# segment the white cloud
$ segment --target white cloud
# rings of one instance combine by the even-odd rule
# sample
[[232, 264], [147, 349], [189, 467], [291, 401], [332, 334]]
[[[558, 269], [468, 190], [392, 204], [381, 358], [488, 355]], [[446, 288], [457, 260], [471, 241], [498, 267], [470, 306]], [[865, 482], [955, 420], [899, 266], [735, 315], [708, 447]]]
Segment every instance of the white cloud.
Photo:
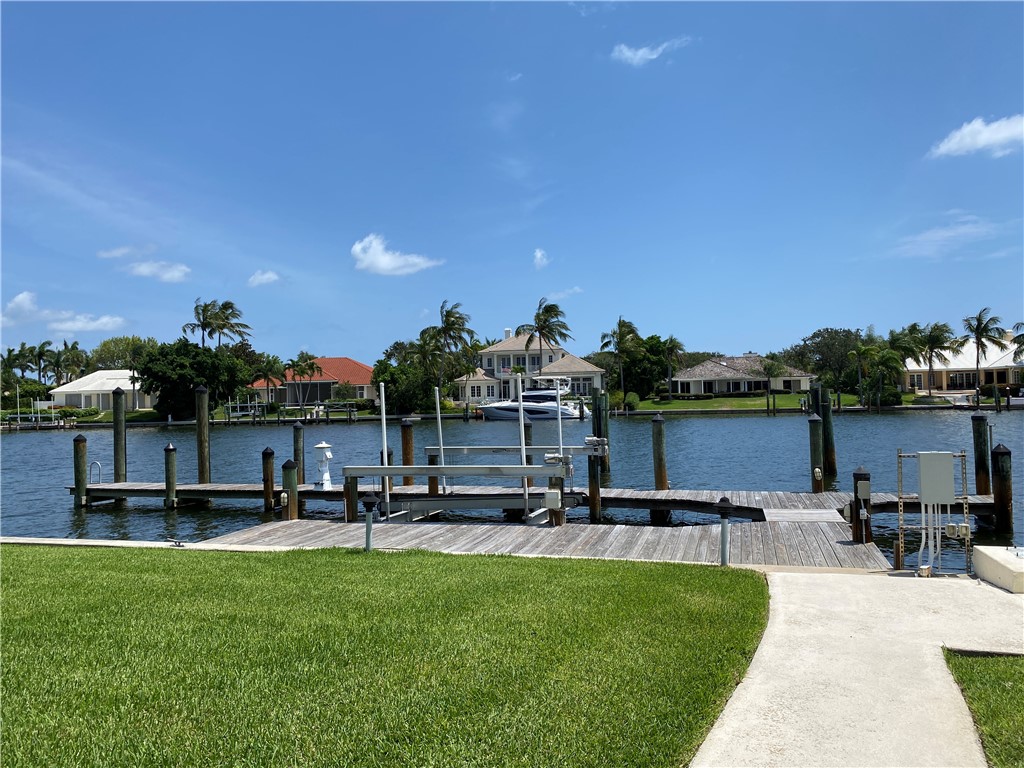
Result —
[[69, 318], [48, 323], [48, 329], [66, 333], [97, 331], [113, 331], [121, 327], [124, 323], [124, 319], [117, 316], [105, 315], [95, 318], [89, 314], [74, 314]]
[[433, 260], [423, 256], [414, 254], [404, 254], [400, 252], [387, 250], [387, 241], [379, 235], [372, 233], [351, 246], [351, 254], [357, 263], [355, 268], [386, 276], [398, 276], [412, 274], [442, 264], [444, 260]]
[[0, 319], [3, 326], [10, 326], [27, 320], [38, 319], [39, 311], [36, 301], [36, 295], [28, 290], [16, 295], [6, 306]]
[[522, 77], [522, 72], [517, 72], [507, 75], [506, 78], [507, 82], [512, 83], [519, 81]]
[[633, 48], [621, 43], [617, 44], [613, 49], [611, 55], [611, 59], [639, 68], [658, 58], [665, 53], [687, 46], [693, 40], [687, 36], [683, 36], [665, 42], [655, 47], [647, 46], [639, 48]]
[[150, 254], [156, 251], [156, 246], [152, 245], [147, 245], [142, 247], [130, 246], [122, 246], [106, 250], [98, 251], [96, 255], [102, 259], [116, 259], [128, 256], [142, 256]]
[[928, 157], [932, 158], [970, 154], [981, 151], [988, 151], [992, 157], [999, 157], [1009, 154], [1024, 144], [1024, 115], [1016, 115], [987, 123], [979, 117], [953, 131], [930, 150]]
[[142, 277], [150, 277], [155, 278], [162, 282], [183, 282], [191, 271], [189, 267], [183, 264], [160, 261], [133, 262], [128, 269], [131, 274]]
[[969, 245], [995, 237], [998, 233], [998, 228], [992, 223], [977, 216], [959, 211], [951, 211], [946, 214], [953, 216], [953, 220], [949, 223], [926, 230], [919, 233], [901, 238], [894, 250], [895, 255], [911, 258], [918, 258], [940, 260]]
[[106, 315], [96, 318], [90, 314], [75, 313], [68, 310], [55, 310], [43, 309], [38, 306], [35, 293], [28, 291], [17, 294], [7, 305], [0, 319], [0, 324], [7, 326], [34, 321], [47, 322], [47, 328], [54, 331], [69, 333], [87, 331], [111, 331], [121, 327], [124, 323], [124, 319], [118, 316]]
[[276, 272], [269, 270], [257, 270], [248, 280], [248, 284], [251, 288], [276, 282], [280, 279], [278, 274]]
[[537, 248], [535, 250], [533, 259], [535, 268], [538, 270], [542, 269], [550, 263], [549, 257], [543, 249]]
[[578, 286], [574, 286], [574, 287], [560, 291], [553, 292], [548, 297], [549, 301], [556, 301], [567, 298], [571, 296], [583, 293], [583, 289]]

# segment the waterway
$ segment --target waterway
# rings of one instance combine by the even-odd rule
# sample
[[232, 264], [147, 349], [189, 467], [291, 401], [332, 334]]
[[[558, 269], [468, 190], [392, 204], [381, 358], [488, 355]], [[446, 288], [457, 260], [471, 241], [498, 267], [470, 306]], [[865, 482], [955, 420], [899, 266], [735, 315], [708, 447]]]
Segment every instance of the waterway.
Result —
[[[21, 431], [0, 436], [0, 535], [153, 540], [172, 538], [197, 542], [266, 521], [261, 502], [219, 502], [211, 509], [164, 510], [159, 499], [130, 501], [125, 510], [106, 508], [75, 511], [67, 487], [73, 484], [73, 431]], [[668, 476], [673, 489], [810, 491], [807, 417], [800, 416], [707, 416], [666, 417], [665, 429]], [[971, 413], [965, 410], [872, 414], [847, 412], [834, 416], [838, 472], [835, 489], [851, 491], [853, 470], [863, 465], [871, 474], [872, 490], [897, 492], [897, 452], [937, 451], [968, 452], [968, 491], [974, 494]], [[260, 483], [262, 450], [274, 449], [277, 468], [292, 454], [293, 426], [239, 426], [211, 428], [212, 481]], [[127, 439], [128, 480], [162, 482], [165, 445], [172, 443], [178, 450], [179, 484], [197, 481], [194, 428], [185, 426], [129, 428]], [[603, 483], [613, 487], [650, 488], [654, 485], [650, 418], [613, 418], [610, 424], [611, 474]], [[380, 422], [309, 424], [304, 428], [308, 480], [313, 446], [324, 440], [332, 445], [335, 482], [340, 483], [340, 466], [378, 464], [381, 441]], [[1013, 451], [1014, 544], [1024, 547], [1024, 411], [987, 414], [994, 440]], [[444, 445], [518, 445], [518, 423], [444, 420]], [[89, 460], [101, 463], [103, 481], [112, 481], [113, 437], [110, 429], [87, 429]], [[416, 463], [427, 464], [424, 447], [439, 444], [435, 420], [415, 422]], [[896, 526], [895, 513], [874, 515], [875, 540], [889, 557]], [[590, 422], [563, 422], [563, 444], [579, 446], [590, 432]], [[557, 422], [538, 421], [533, 426], [534, 445], [557, 445]], [[649, 521], [646, 510], [607, 510], [606, 522], [643, 524]], [[340, 504], [310, 501], [306, 516], [330, 518], [344, 514]], [[683, 510], [672, 515], [675, 526], [710, 522], [708, 515]], [[904, 493], [917, 491], [916, 461], [904, 460]], [[388, 424], [388, 444], [400, 458], [400, 427]], [[586, 488], [586, 459], [576, 458], [574, 484]], [[963, 555], [953, 544], [944, 564], [964, 568]], [[472, 520], [501, 520], [498, 510], [470, 514]], [[518, 463], [518, 456], [496, 454], [486, 463]], [[586, 508], [569, 511], [568, 522], [586, 521]], [[448, 462], [484, 463], [479, 457], [458, 457]], [[980, 539], [974, 543], [1011, 544], [1009, 540]], [[914, 536], [908, 538], [908, 552], [917, 552]]]

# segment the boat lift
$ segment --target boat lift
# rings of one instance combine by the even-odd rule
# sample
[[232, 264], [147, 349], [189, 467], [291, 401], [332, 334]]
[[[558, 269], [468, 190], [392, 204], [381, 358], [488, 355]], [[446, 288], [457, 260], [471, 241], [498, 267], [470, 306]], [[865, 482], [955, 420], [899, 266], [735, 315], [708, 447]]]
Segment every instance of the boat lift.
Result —
[[[905, 533], [909, 530], [921, 530], [921, 544], [918, 555], [917, 576], [927, 577], [942, 570], [942, 537], [963, 541], [968, 572], [972, 571], [972, 550], [969, 499], [967, 488], [967, 453], [932, 452], [905, 453], [899, 448], [897, 454], [898, 508], [898, 539], [894, 556], [894, 566], [898, 571], [904, 567]], [[917, 459], [919, 471], [919, 493], [915, 495], [904, 494], [903, 459]], [[906, 503], [920, 503], [920, 525], [910, 525], [905, 521]], [[961, 494], [955, 494], [954, 479], [956, 460], [959, 460]], [[962, 509], [962, 516], [953, 509], [958, 506]]]

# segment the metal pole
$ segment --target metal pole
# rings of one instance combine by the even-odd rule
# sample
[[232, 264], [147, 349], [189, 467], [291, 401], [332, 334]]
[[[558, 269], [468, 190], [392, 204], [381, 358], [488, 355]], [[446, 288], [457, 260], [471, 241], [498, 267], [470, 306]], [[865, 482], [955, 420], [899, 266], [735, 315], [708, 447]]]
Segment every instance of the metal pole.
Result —
[[[384, 467], [389, 466], [388, 457], [387, 437], [386, 426], [386, 410], [384, 386], [383, 381], [379, 385], [379, 393], [381, 405], [382, 452], [382, 463]], [[390, 484], [389, 480], [385, 480], [382, 484], [385, 504], [385, 508], [390, 514]], [[369, 542], [367, 548], [369, 549]]]
[[[520, 456], [522, 465], [526, 465], [525, 418], [523, 408], [522, 389], [522, 374], [516, 373], [519, 418], [520, 438]], [[524, 515], [529, 516], [529, 493], [528, 478], [522, 478], [523, 501]]]
[[[439, 388], [434, 386], [435, 404], [435, 409], [437, 421], [437, 425], [439, 452], [438, 458], [441, 466], [445, 466], [444, 455], [444, 450], [443, 433], [441, 421], [440, 402]], [[441, 488], [447, 494], [446, 478], [441, 476]], [[437, 494], [437, 478], [432, 478], [435, 487], [432, 493]], [[468, 421], [468, 418], [464, 420]]]

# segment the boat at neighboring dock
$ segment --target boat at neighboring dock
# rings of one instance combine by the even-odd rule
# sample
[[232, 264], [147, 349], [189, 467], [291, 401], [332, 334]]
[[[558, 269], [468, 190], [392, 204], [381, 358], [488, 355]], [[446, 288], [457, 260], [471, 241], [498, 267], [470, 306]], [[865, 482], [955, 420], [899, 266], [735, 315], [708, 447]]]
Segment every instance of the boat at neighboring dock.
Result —
[[[583, 419], [591, 414], [582, 402], [563, 402], [559, 405], [559, 396], [568, 395], [568, 390], [558, 391], [554, 389], [529, 389], [522, 392], [522, 409], [524, 416], [531, 420], [558, 419], [560, 414], [562, 419], [581, 419], [581, 410]], [[518, 400], [503, 400], [478, 406], [485, 419], [494, 420], [515, 420], [519, 419], [520, 405]]]

